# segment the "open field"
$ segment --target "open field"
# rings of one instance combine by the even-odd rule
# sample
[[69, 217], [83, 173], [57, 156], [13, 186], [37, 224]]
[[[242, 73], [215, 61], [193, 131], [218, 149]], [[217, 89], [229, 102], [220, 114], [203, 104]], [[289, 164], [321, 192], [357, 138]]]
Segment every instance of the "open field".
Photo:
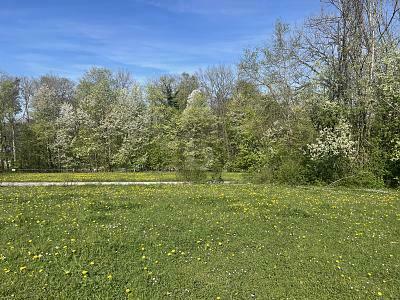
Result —
[[[124, 182], [133, 181], [143, 182], [154, 181], [178, 181], [182, 179], [174, 172], [104, 172], [82, 173], [30, 173], [9, 172], [5, 173], [0, 173], [0, 182], [77, 182], [75, 181], [84, 182], [109, 182], [120, 181]], [[242, 173], [224, 172], [222, 177], [226, 181], [233, 181], [238, 182], [242, 180]], [[211, 180], [211, 174], [209, 176]]]
[[400, 294], [400, 192], [381, 193], [315, 188], [304, 189], [255, 185], [187, 185], [175, 186], [0, 188], [0, 299], [67, 299], [246, 299], [398, 299]]

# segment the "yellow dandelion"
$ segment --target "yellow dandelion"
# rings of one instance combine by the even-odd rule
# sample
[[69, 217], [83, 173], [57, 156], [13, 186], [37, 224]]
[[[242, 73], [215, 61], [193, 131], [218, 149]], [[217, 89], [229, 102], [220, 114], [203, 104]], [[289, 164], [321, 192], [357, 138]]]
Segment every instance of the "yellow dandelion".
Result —
[[88, 264], [93, 265], [95, 264], [94, 261], [92, 261]]
[[88, 271], [87, 270], [83, 270], [82, 273], [82, 275], [87, 275], [88, 273]]
[[112, 274], [109, 274], [107, 277], [108, 280], [111, 280], [112, 278]]
[[26, 270], [27, 267], [25, 266], [21, 266], [19, 269], [21, 272], [25, 270]]
[[10, 269], [6, 268], [3, 269], [5, 273], [9, 273], [10, 271]]
[[126, 288], [125, 291], [127, 294], [131, 293], [131, 290], [128, 288]]
[[384, 294], [382, 292], [378, 291], [377, 295], [378, 293], [378, 296], [382, 296]]

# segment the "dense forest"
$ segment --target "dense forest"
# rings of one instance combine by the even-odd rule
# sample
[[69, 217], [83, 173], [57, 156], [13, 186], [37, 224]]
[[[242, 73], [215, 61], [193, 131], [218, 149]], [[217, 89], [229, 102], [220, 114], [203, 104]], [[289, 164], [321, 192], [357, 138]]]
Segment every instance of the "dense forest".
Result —
[[293, 28], [282, 21], [276, 21], [274, 32], [269, 41], [255, 48], [244, 50], [242, 58], [235, 67], [223, 65], [209, 67], [192, 74], [164, 75], [141, 84], [127, 71], [114, 72], [104, 68], [91, 68], [77, 82], [52, 74], [38, 78], [18, 77], [0, 73], [0, 169], [83, 170], [174, 170], [199, 174], [210, 170], [218, 178], [222, 170], [248, 172], [258, 181], [295, 184], [314, 183], [331, 183], [343, 180], [353, 181], [357, 184], [398, 186], [400, 173], [400, 6], [397, 0], [331, 0], [323, 3], [320, 13], [305, 20], [303, 25]]

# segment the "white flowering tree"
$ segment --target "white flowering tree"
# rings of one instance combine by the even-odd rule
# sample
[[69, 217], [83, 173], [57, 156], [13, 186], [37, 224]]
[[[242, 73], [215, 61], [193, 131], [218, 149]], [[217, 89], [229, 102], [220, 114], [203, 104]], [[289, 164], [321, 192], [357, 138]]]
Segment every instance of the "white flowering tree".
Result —
[[396, 140], [393, 148], [393, 152], [391, 157], [391, 161], [396, 162], [400, 162], [400, 140], [397, 141]]
[[150, 119], [147, 108], [143, 101], [143, 96], [139, 85], [135, 84], [130, 92], [121, 93], [117, 100], [119, 104], [114, 109], [111, 115], [114, 123], [115, 132], [114, 135], [119, 137], [118, 138], [120, 146], [114, 155], [113, 158], [115, 165], [127, 167], [139, 170], [147, 167], [148, 161], [148, 146], [150, 138], [150, 129], [149, 125]]
[[51, 147], [57, 158], [56, 161], [59, 168], [69, 168], [73, 167], [77, 164], [76, 159], [73, 154], [73, 142], [76, 135], [77, 126], [76, 115], [73, 106], [69, 103], [65, 103], [61, 105], [60, 111], [60, 115], [56, 121], [56, 137]]
[[343, 176], [350, 167], [351, 163], [355, 160], [357, 151], [355, 142], [352, 137], [350, 125], [341, 119], [335, 127], [321, 129], [315, 143], [307, 144], [307, 153], [314, 166], [321, 177], [326, 180], [331, 180]]

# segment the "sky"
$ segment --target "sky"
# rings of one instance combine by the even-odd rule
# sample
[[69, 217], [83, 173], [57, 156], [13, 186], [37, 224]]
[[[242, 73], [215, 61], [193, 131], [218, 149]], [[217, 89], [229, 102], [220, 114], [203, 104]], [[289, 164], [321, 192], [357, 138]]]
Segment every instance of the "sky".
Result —
[[270, 40], [274, 24], [278, 19], [293, 25], [300, 25], [305, 18], [319, 12], [320, 4], [319, 0], [144, 0], [0, 0], [0, 71], [17, 76], [38, 76], [46, 74], [56, 74], [76, 80], [86, 71], [93, 66], [104, 67], [114, 70], [124, 69], [130, 71], [136, 79], [140, 81], [168, 73], [175, 74], [185, 72], [192, 72], [210, 65], [222, 64], [231, 65], [238, 63], [244, 49], [262, 45]]

